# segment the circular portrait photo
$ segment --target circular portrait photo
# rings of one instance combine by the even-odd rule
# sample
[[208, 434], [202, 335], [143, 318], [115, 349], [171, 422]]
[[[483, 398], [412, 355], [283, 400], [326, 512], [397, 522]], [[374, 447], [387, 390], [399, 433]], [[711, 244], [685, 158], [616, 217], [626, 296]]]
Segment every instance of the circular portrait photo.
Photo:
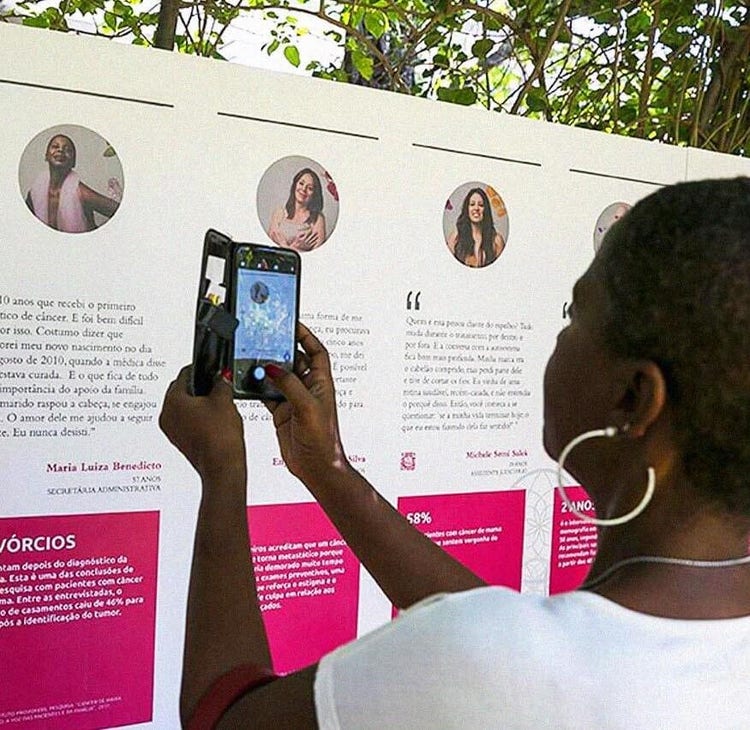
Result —
[[89, 129], [76, 125], [59, 125], [40, 132], [26, 145], [19, 164], [19, 182], [21, 194], [27, 206], [36, 218], [52, 229], [67, 233], [83, 233], [92, 231], [106, 223], [118, 211], [124, 187], [123, 169], [115, 150], [103, 137]]
[[467, 266], [477, 268], [488, 266], [498, 259], [504, 250], [508, 239], [509, 223], [506, 207], [502, 199], [492, 186], [480, 182], [467, 182], [455, 189], [446, 202], [443, 217], [443, 230], [446, 242], [450, 251], [459, 262]]
[[606, 207], [602, 212], [597, 219], [593, 234], [593, 239], [594, 251], [597, 252], [601, 246], [604, 236], [611, 226], [618, 220], [623, 217], [628, 210], [632, 207], [629, 203], [623, 202], [616, 202]]
[[264, 229], [273, 242], [280, 246], [302, 252], [311, 251], [322, 246], [331, 235], [336, 225], [339, 211], [339, 197], [335, 183], [330, 174], [318, 163], [311, 159], [301, 156], [289, 156], [276, 161], [266, 170], [259, 183], [257, 194], [257, 207], [259, 218]]
[[257, 280], [252, 286], [250, 292], [251, 299], [256, 303], [260, 304], [265, 303], [269, 296], [269, 290], [265, 283]]

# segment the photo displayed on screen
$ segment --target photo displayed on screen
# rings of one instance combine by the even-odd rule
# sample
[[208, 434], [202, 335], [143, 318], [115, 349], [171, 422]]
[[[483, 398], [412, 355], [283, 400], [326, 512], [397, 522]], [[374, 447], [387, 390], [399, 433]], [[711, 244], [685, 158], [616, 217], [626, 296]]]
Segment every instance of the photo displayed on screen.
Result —
[[254, 396], [273, 396], [278, 394], [266, 381], [265, 364], [274, 363], [287, 369], [292, 368], [295, 349], [295, 323], [297, 307], [298, 275], [298, 262], [295, 255], [284, 252], [260, 251], [256, 248], [242, 247], [236, 252], [236, 264], [235, 315], [239, 323], [235, 332], [233, 377], [235, 392]]

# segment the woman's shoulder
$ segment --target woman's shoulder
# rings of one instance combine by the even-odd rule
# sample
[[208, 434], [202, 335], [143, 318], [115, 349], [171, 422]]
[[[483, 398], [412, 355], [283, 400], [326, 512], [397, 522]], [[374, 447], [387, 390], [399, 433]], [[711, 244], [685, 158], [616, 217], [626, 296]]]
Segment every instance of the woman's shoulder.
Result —
[[[729, 632], [750, 638], [750, 617], [699, 621], [665, 618], [627, 608], [607, 598], [588, 591], [572, 591], [551, 596], [540, 594], [522, 593], [500, 586], [490, 586], [457, 593], [437, 596], [415, 605], [403, 614], [405, 618], [412, 616], [417, 620], [447, 624], [469, 622], [487, 626], [503, 626], [504, 630], [527, 630], [532, 627], [535, 631], [553, 634], [560, 631], [580, 633], [580, 627], [585, 626], [592, 639], [604, 633], [626, 636], [632, 632], [640, 632], [644, 637], [670, 635], [689, 637], [697, 631], [702, 637], [709, 633]], [[601, 636], [602, 642], [607, 640], [605, 636]]]

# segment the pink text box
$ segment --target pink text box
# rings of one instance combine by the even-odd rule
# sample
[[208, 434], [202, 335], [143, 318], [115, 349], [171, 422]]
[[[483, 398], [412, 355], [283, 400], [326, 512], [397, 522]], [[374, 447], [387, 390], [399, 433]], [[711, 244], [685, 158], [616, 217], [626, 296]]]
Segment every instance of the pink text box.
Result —
[[28, 730], [88, 730], [150, 721], [152, 717], [156, 590], [159, 514], [155, 511], [84, 515], [0, 518], [0, 654], [3, 666], [3, 679], [0, 683], [0, 726], [19, 727]]
[[[570, 512], [560, 496], [559, 490], [555, 490], [554, 498], [549, 593], [555, 594], [577, 589], [585, 579], [588, 573], [596, 552], [596, 527], [584, 522]], [[593, 506], [585, 490], [579, 486], [570, 486], [565, 488], [567, 495], [576, 508], [584, 514], [595, 515]]]
[[525, 490], [510, 491], [399, 497], [397, 508], [418, 529], [429, 536], [447, 552], [490, 584], [507, 586], [520, 591], [521, 584], [525, 502]]
[[287, 673], [315, 663], [324, 655], [356, 637], [359, 590], [359, 563], [319, 506], [314, 503], [251, 506], [248, 510], [253, 559], [260, 602], [276, 673]]

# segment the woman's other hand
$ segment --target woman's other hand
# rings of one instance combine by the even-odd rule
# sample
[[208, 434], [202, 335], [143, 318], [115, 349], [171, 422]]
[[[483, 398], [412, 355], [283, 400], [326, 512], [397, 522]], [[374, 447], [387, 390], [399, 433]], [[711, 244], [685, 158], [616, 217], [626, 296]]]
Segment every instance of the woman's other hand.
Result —
[[192, 366], [185, 366], [167, 390], [159, 419], [159, 425], [167, 437], [190, 462], [204, 480], [230, 469], [245, 469], [245, 450], [242, 420], [233, 401], [232, 387], [218, 378], [208, 396], [191, 396], [188, 391], [188, 382]]
[[330, 361], [327, 350], [308, 328], [299, 323], [297, 337], [302, 349], [294, 373], [290, 373], [277, 366], [270, 365], [265, 369], [275, 386], [285, 397], [287, 401], [266, 403], [271, 411], [282, 456], [289, 470], [304, 482], [348, 466], [339, 434], [334, 386], [331, 374]]

